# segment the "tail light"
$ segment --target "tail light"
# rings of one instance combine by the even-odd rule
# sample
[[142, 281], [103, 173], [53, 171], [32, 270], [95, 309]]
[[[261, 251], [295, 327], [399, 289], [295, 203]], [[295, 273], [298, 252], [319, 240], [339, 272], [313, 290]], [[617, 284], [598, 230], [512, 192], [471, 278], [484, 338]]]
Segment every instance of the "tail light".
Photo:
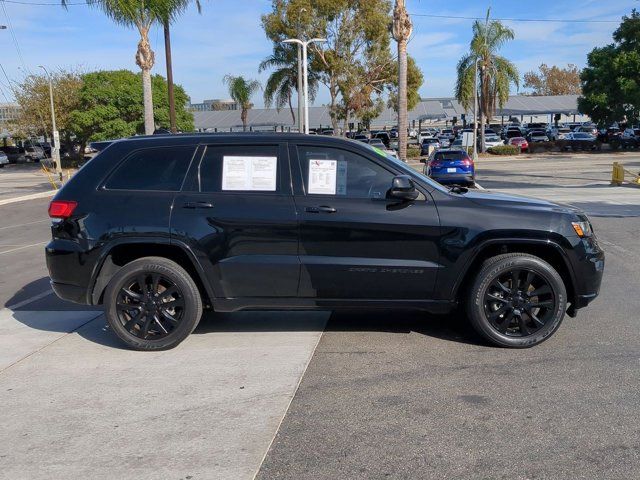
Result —
[[73, 201], [57, 200], [53, 200], [49, 206], [48, 213], [51, 218], [55, 218], [66, 219], [70, 217], [77, 206], [77, 202]]
[[438, 168], [442, 166], [442, 163], [440, 161], [436, 160], [433, 160], [428, 164], [432, 167]]
[[465, 157], [461, 162], [463, 166], [471, 166], [473, 165], [473, 161], [471, 158], [467, 157]]

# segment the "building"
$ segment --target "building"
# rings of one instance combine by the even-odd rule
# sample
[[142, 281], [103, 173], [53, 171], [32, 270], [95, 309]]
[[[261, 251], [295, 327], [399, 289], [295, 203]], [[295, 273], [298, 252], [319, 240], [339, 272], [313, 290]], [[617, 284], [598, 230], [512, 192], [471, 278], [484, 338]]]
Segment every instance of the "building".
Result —
[[[491, 123], [505, 123], [514, 118], [522, 122], [552, 122], [554, 114], [561, 114], [561, 122], [570, 121], [588, 121], [588, 117], [580, 114], [577, 105], [577, 95], [548, 96], [529, 96], [519, 95], [510, 97], [502, 108], [498, 109]], [[449, 125], [453, 123], [463, 124], [463, 119], [473, 123], [473, 112], [465, 110], [454, 98], [425, 98], [409, 114], [409, 125], [415, 128], [421, 125]], [[195, 126], [198, 131], [238, 131], [242, 129], [239, 111], [227, 111], [195, 110], [194, 114]], [[279, 111], [275, 109], [250, 109], [248, 117], [249, 125], [252, 130], [273, 130], [278, 129], [287, 130], [297, 128], [290, 111], [287, 107]], [[331, 127], [331, 118], [327, 106], [309, 107], [309, 124], [312, 129]], [[397, 114], [391, 109], [387, 108], [375, 119], [371, 122], [371, 128], [379, 129], [397, 126]], [[358, 129], [358, 120], [354, 118], [352, 128]]]
[[187, 105], [187, 110], [194, 112], [211, 111], [219, 111], [238, 110], [238, 105], [234, 100], [230, 99], [213, 99], [209, 100], [205, 100], [201, 103], [190, 103], [190, 99]]
[[4, 126], [7, 122], [18, 119], [19, 109], [19, 105], [15, 103], [0, 103], [0, 125]]

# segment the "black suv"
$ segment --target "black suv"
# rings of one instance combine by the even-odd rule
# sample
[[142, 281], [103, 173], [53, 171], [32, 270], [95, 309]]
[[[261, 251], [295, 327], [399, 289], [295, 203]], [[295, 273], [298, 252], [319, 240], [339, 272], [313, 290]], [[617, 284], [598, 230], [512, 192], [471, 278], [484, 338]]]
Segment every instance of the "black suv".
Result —
[[174, 347], [194, 330], [205, 307], [220, 312], [254, 309], [414, 308], [445, 314], [460, 305], [466, 307], [471, 324], [488, 340], [501, 346], [526, 347], [540, 343], [556, 331], [566, 313], [573, 315], [598, 295], [605, 259], [586, 216], [576, 209], [544, 201], [455, 187], [449, 190], [385, 153], [360, 142], [329, 137], [294, 134], [199, 134], [131, 138], [114, 142], [89, 162], [58, 192], [49, 206], [53, 238], [45, 250], [53, 290], [63, 299], [91, 305], [103, 304], [112, 330], [132, 348], [152, 350]]

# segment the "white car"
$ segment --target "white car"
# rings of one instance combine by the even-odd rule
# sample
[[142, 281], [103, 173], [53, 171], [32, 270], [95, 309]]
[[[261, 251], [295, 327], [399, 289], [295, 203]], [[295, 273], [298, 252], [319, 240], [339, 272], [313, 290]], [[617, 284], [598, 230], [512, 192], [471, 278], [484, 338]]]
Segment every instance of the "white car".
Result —
[[504, 143], [500, 138], [498, 135], [494, 134], [495, 135], [486, 135], [485, 138], [485, 149], [502, 145], [504, 145]]
[[1, 151], [0, 152], [0, 168], [2, 168], [5, 166], [3, 165], [9, 164], [9, 160], [5, 152]]
[[565, 139], [565, 136], [571, 132], [570, 128], [565, 127], [561, 127], [549, 126], [546, 131], [548, 138], [552, 141]]

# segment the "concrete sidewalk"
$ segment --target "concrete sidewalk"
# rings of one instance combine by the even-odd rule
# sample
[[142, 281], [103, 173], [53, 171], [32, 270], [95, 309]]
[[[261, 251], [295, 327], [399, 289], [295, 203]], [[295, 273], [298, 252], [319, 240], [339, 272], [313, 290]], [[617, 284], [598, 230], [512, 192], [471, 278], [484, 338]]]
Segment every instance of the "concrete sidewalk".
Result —
[[255, 475], [286, 412], [327, 321], [328, 313], [243, 313], [205, 317], [196, 332], [176, 349], [163, 352], [138, 352], [122, 349], [98, 312], [49, 312], [22, 310], [14, 312], [5, 309], [0, 311], [0, 351], [2, 355], [0, 378], [0, 470], [5, 478], [128, 479], [174, 478], [213, 479], [251, 479]]

